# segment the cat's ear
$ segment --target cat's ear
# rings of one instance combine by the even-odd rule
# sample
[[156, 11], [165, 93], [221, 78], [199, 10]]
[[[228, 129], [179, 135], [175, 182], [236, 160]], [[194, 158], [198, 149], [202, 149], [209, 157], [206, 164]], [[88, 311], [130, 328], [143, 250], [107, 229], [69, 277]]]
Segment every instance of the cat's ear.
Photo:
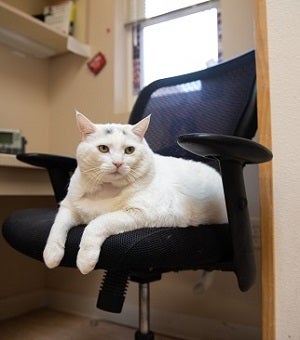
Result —
[[143, 119], [133, 126], [132, 131], [133, 133], [142, 139], [143, 139], [146, 132], [148, 128], [150, 121], [150, 119], [151, 115], [149, 115]]
[[83, 138], [90, 134], [95, 132], [96, 130], [96, 128], [94, 124], [85, 116], [83, 114], [76, 110], [76, 120], [78, 128]]

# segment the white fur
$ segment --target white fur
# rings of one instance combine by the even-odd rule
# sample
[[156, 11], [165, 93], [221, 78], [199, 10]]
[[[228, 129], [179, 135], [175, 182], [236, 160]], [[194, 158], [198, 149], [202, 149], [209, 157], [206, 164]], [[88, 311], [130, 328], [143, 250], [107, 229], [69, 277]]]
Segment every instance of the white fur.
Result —
[[[48, 238], [44, 253], [44, 260], [49, 269], [58, 266], [64, 254], [64, 246], [69, 229], [78, 224], [87, 224], [82, 237], [77, 258], [77, 266], [81, 272], [85, 274], [93, 270], [98, 260], [102, 244], [108, 236], [143, 227], [172, 226], [186, 227], [204, 224], [225, 223], [227, 219], [221, 177], [214, 169], [202, 163], [154, 154], [143, 138], [151, 117], [147, 117], [135, 125], [108, 124], [102, 125], [94, 124], [81, 114], [77, 112], [77, 123], [82, 136], [82, 140], [77, 149], [77, 156], [78, 166], [71, 179], [67, 195], [62, 202]], [[98, 145], [104, 145], [109, 148], [109, 152], [104, 153], [98, 150]], [[134, 147], [135, 151], [129, 154], [125, 153], [127, 147]]]

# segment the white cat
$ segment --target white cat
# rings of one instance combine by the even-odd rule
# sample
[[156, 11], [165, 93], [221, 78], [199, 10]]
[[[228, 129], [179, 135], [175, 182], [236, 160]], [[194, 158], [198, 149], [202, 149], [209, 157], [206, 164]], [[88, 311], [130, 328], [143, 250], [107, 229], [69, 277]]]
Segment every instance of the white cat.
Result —
[[150, 149], [144, 137], [150, 121], [150, 115], [134, 125], [112, 124], [95, 124], [77, 111], [77, 125], [83, 137], [77, 148], [77, 157], [78, 165], [71, 179], [67, 194], [64, 200], [60, 203], [60, 207], [49, 235], [43, 255], [46, 265], [50, 268], [58, 266], [64, 254], [64, 247], [68, 231], [74, 226], [87, 223], [80, 244], [80, 249], [77, 256], [77, 266], [82, 273], [86, 274], [93, 270], [98, 260], [101, 247], [106, 238], [111, 235], [144, 227], [169, 227], [174, 226], [183, 227], [204, 224], [227, 223], [227, 218], [222, 184], [220, 175], [212, 168], [202, 163], [171, 157], [167, 157], [156, 154]]

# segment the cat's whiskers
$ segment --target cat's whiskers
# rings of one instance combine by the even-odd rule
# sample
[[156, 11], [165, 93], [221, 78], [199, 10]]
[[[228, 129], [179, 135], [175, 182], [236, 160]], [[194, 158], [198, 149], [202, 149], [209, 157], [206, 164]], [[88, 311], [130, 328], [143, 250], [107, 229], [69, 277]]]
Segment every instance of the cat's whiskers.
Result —
[[81, 173], [88, 176], [84, 176], [87, 178], [87, 184], [93, 186], [97, 186], [103, 183], [102, 182], [103, 175], [105, 172], [100, 168], [96, 166], [97, 167], [86, 168], [88, 169], [82, 170], [81, 169]]
[[103, 175], [106, 173], [100, 169], [96, 169], [98, 170], [95, 172], [93, 177], [94, 181], [94, 185], [97, 186], [101, 185], [103, 182]]
[[80, 170], [82, 174], [83, 174], [99, 170], [99, 167], [95, 166], [95, 167], [88, 168], [83, 170], [82, 169]]
[[140, 176], [140, 174], [132, 168], [131, 168], [128, 174], [127, 173], [128, 182], [132, 182], [131, 183], [137, 180]]

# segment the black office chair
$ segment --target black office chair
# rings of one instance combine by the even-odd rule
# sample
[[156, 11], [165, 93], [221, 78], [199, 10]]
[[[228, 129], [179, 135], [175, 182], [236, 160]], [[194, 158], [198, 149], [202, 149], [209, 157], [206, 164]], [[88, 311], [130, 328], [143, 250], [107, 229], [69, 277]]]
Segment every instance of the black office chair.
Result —
[[[163, 273], [172, 271], [201, 269], [231, 271], [235, 273], [240, 290], [247, 291], [255, 281], [255, 261], [243, 175], [244, 164], [269, 161], [273, 156], [266, 148], [250, 140], [256, 131], [256, 106], [255, 53], [252, 51], [234, 59], [198, 72], [155, 81], [142, 90], [132, 111], [129, 123], [134, 124], [151, 112], [151, 123], [146, 135], [150, 147], [157, 153], [201, 161], [210, 161], [212, 166], [217, 166], [222, 174], [229, 224], [181, 228], [175, 227], [145, 228], [112, 236], [104, 242], [96, 269], [106, 269], [97, 304], [99, 308], [112, 312], [121, 312], [129, 279], [138, 282], [140, 291], [140, 318], [139, 329], [135, 334], [135, 339], [154, 339], [149, 326], [149, 282], [160, 280]], [[3, 236], [16, 250], [43, 262], [42, 253], [57, 210], [44, 208], [16, 211], [3, 224]], [[47, 167], [58, 203], [65, 195], [70, 173], [76, 168], [76, 162], [73, 158], [39, 154], [20, 154], [16, 158], [30, 164]], [[84, 226], [73, 227], [69, 233], [61, 266], [76, 267], [76, 257]]]

